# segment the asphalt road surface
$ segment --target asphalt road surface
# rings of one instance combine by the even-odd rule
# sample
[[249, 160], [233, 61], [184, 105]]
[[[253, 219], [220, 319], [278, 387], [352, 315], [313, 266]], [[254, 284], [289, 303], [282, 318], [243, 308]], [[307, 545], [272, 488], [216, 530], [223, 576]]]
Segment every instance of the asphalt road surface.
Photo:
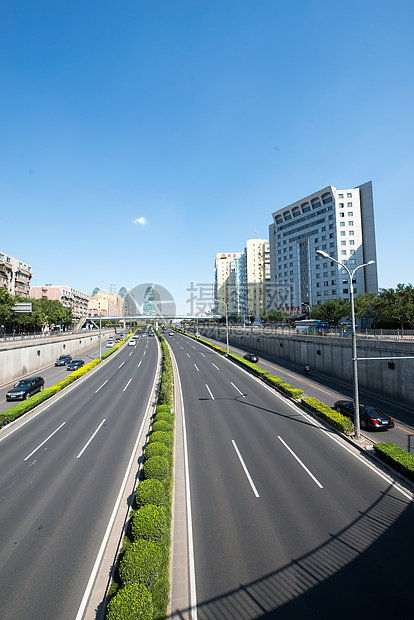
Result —
[[293, 619], [370, 618], [411, 618], [414, 602], [411, 565], [414, 551], [413, 529], [414, 521], [412, 494], [372, 461], [334, 433], [327, 430], [305, 413], [230, 361], [191, 339], [177, 334], [167, 337], [177, 362], [181, 380], [186, 424], [195, 573], [190, 575], [196, 595], [196, 609], [188, 617], [201, 619], [223, 618], [238, 620], [261, 618]]
[[75, 620], [106, 529], [151, 396], [159, 355], [157, 338], [140, 338], [135, 347], [125, 346], [91, 373], [20, 421], [6, 427], [0, 434], [0, 552], [1, 620]]

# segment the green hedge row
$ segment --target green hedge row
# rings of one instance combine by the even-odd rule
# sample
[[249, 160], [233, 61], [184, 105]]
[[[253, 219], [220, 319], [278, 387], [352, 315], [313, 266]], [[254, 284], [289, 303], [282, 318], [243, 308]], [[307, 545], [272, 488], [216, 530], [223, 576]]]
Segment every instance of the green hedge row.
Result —
[[354, 426], [352, 421], [347, 417], [314, 398], [302, 398], [301, 401], [302, 405], [313, 413], [327, 422], [332, 426], [342, 432], [348, 435], [354, 432]]
[[140, 480], [135, 493], [135, 502], [119, 563], [118, 582], [114, 583], [110, 595], [114, 594], [107, 607], [107, 620], [145, 619], [151, 620], [165, 618], [169, 599], [170, 581], [169, 569], [170, 561], [173, 471], [174, 414], [170, 412], [173, 399], [173, 382], [172, 367], [168, 349], [162, 336], [158, 335], [162, 349], [162, 361], [161, 382], [157, 407], [153, 417], [151, 431], [144, 455], [144, 462]]
[[409, 479], [414, 481], [414, 455], [411, 454], [393, 443], [386, 442], [382, 443], [374, 444], [374, 450], [379, 458]]
[[102, 360], [117, 350], [126, 340], [126, 338], [112, 348], [100, 358], [96, 358], [79, 369], [71, 373], [64, 379], [58, 383], [32, 396], [26, 400], [12, 407], [0, 415], [0, 426], [11, 422], [37, 406], [69, 385], [98, 365]]

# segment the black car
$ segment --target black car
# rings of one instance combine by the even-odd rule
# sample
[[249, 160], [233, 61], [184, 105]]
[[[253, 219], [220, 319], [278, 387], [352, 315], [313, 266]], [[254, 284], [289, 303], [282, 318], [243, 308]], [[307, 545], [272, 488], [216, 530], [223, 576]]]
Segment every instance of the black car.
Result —
[[76, 370], [83, 366], [85, 362], [83, 360], [79, 359], [77, 360], [72, 360], [67, 366], [67, 370], [72, 371]]
[[55, 365], [56, 366], [63, 366], [67, 364], [72, 361], [72, 359], [71, 355], [62, 355], [56, 360]]
[[244, 355], [244, 359], [245, 359], [253, 363], [257, 363], [259, 360], [258, 356], [254, 354], [250, 353], [248, 353]]
[[23, 379], [16, 383], [13, 389], [9, 390], [6, 394], [6, 401], [27, 399], [31, 396], [38, 392], [42, 391], [44, 387], [44, 379], [41, 377], [31, 377], [33, 378]]
[[[360, 428], [368, 430], [384, 430], [395, 427], [393, 418], [386, 414], [376, 407], [366, 404], [360, 404], [359, 408], [360, 410]], [[333, 408], [344, 415], [349, 416], [353, 421], [354, 417], [354, 402], [350, 401], [340, 400], [335, 403]]]

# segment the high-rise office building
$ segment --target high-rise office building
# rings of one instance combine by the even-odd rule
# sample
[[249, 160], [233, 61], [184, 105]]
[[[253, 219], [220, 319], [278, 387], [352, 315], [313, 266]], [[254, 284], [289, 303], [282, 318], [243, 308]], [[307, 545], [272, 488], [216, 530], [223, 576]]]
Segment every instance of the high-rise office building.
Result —
[[[272, 297], [272, 307], [282, 307], [294, 314], [302, 313], [304, 303], [311, 307], [328, 299], [347, 298], [349, 294], [349, 280], [346, 270], [333, 261], [318, 256], [315, 250], [322, 250], [348, 267], [351, 271], [357, 266], [372, 260], [376, 261], [376, 253], [372, 182], [349, 189], [339, 189], [329, 186], [272, 213], [273, 222], [269, 228], [270, 256], [270, 274], [272, 286], [275, 292]], [[377, 263], [356, 271], [353, 283], [355, 294], [378, 291]]]
[[213, 306], [216, 312], [224, 315], [227, 307], [228, 314], [236, 314], [242, 316], [247, 315], [246, 282], [246, 253], [217, 253], [215, 263], [214, 302]]
[[267, 239], [252, 238], [246, 241], [246, 247], [245, 249], [246, 259], [247, 301], [248, 314], [258, 319], [267, 309], [267, 297], [270, 280], [270, 254], [269, 243]]

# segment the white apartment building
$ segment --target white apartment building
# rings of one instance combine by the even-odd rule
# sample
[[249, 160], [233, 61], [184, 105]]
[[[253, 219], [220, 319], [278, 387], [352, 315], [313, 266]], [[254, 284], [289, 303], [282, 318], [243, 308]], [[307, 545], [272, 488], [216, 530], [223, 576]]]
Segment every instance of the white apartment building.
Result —
[[246, 257], [245, 253], [217, 253], [215, 263], [214, 303], [214, 312], [225, 315], [227, 307], [228, 314], [246, 315], [247, 311], [246, 296]]
[[10, 294], [25, 297], [29, 297], [30, 289], [30, 282], [33, 275], [31, 266], [26, 263], [3, 252], [0, 252], [0, 286], [7, 289]]
[[246, 249], [245, 247], [246, 261], [247, 297], [247, 306], [249, 315], [258, 318], [265, 312], [268, 306], [267, 297], [270, 280], [270, 252], [269, 241], [266, 239], [253, 238], [246, 241]]
[[[328, 299], [348, 298], [350, 290], [348, 274], [345, 269], [332, 260], [322, 258], [316, 255], [316, 250], [323, 250], [330, 256], [348, 267], [352, 271], [356, 267], [371, 260], [376, 261], [376, 250], [372, 186], [371, 181], [354, 188], [346, 189], [339, 189], [329, 186], [272, 213], [273, 222], [269, 227], [270, 257], [270, 274], [273, 291], [272, 298], [272, 308], [282, 307], [293, 314], [299, 314], [304, 310], [303, 303], [311, 307]], [[355, 294], [378, 291], [377, 263], [356, 271], [353, 282]]]
[[51, 300], [56, 300], [66, 307], [71, 308], [74, 319], [88, 316], [88, 303], [89, 299], [88, 295], [72, 288], [68, 286], [61, 286], [45, 285], [32, 287], [30, 291], [30, 296], [35, 299], [40, 299], [45, 297]]

